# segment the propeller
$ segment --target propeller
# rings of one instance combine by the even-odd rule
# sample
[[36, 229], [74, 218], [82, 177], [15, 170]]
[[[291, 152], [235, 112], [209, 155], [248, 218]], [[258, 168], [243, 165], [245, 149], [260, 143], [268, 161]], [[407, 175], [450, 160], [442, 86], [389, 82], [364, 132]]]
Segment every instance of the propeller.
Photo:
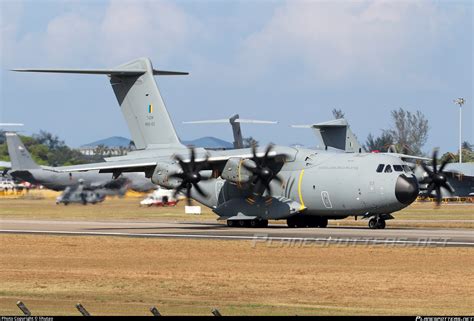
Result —
[[168, 176], [171, 178], [175, 178], [181, 180], [180, 185], [175, 189], [174, 194], [174, 198], [181, 191], [185, 189], [186, 190], [187, 204], [189, 207], [191, 204], [191, 188], [194, 187], [198, 194], [204, 197], [208, 197], [207, 193], [200, 188], [198, 184], [201, 181], [205, 181], [210, 179], [210, 177], [205, 177], [201, 176], [199, 172], [207, 166], [208, 155], [203, 162], [196, 163], [196, 157], [194, 148], [190, 148], [190, 162], [185, 162], [179, 155], [175, 155], [174, 158], [179, 164], [181, 168], [182, 172], [175, 173]]
[[[243, 167], [250, 171], [253, 175], [255, 177], [253, 182], [254, 184], [254, 188], [253, 195], [261, 195], [266, 189], [271, 196], [272, 194], [270, 183], [273, 180], [275, 180], [282, 184], [283, 180], [277, 175], [273, 171], [268, 165], [269, 159], [269, 154], [272, 150], [274, 146], [271, 144], [266, 147], [265, 153], [263, 157], [257, 157], [256, 153], [256, 146], [252, 144], [252, 152], [253, 156], [252, 159], [256, 165], [255, 167], [242, 163]], [[265, 190], [261, 191], [261, 186], [263, 185], [264, 189]]]
[[438, 170], [437, 163], [437, 150], [434, 150], [432, 158], [432, 171], [428, 166], [423, 163], [421, 165], [428, 175], [428, 181], [429, 179], [427, 194], [429, 197], [434, 189], [436, 191], [436, 195], [437, 205], [440, 205], [441, 201], [441, 187], [445, 188], [452, 193], [454, 192], [453, 188], [448, 184], [447, 179], [446, 173], [443, 172], [443, 170], [449, 161], [447, 158], [441, 165]]

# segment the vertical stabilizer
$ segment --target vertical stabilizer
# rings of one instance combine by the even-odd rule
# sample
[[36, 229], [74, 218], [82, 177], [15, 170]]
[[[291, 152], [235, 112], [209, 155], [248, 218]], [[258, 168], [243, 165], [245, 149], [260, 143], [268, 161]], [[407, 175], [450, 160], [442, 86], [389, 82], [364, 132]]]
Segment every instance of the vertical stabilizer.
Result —
[[141, 58], [117, 67], [115, 69], [124, 70], [144, 70], [145, 72], [139, 75], [122, 75], [118, 73], [111, 74], [110, 78], [110, 82], [128, 126], [133, 140], [137, 149], [152, 148], [165, 148], [182, 147], [162, 98], [159, 90], [154, 78], [154, 73], [159, 75], [160, 71], [154, 71], [150, 60], [146, 58]]
[[17, 134], [12, 132], [5, 132], [6, 137], [8, 150], [11, 161], [12, 170], [23, 170], [36, 169], [41, 167], [34, 162], [34, 161]]
[[115, 94], [130, 131], [133, 140], [137, 149], [154, 148], [186, 148], [180, 143], [171, 120], [166, 108], [153, 75], [159, 75], [163, 76], [172, 75], [187, 75], [188, 73], [182, 72], [155, 70], [153, 68], [151, 62], [148, 58], [140, 58], [114, 68], [108, 69], [15, 69], [12, 71], [27, 72], [58, 73], [108, 75]]

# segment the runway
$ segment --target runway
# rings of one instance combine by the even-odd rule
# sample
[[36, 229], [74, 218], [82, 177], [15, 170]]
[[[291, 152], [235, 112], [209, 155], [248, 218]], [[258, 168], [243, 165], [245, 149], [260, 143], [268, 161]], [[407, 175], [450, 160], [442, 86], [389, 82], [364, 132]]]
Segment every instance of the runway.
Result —
[[281, 224], [274, 224], [266, 228], [229, 228], [225, 224], [213, 221], [191, 222], [163, 220], [147, 221], [127, 221], [123, 220], [111, 221], [78, 221], [1, 219], [0, 224], [0, 233], [34, 234], [109, 236], [132, 237], [165, 238], [209, 239], [232, 240], [242, 240], [251, 241], [255, 244], [266, 243], [273, 246], [293, 244], [306, 245], [310, 244], [365, 245], [418, 246], [420, 247], [435, 246], [441, 247], [448, 246], [474, 247], [474, 231], [470, 229], [401, 228], [392, 227], [381, 230], [372, 230], [365, 227], [343, 226], [322, 228], [307, 228], [293, 229]]

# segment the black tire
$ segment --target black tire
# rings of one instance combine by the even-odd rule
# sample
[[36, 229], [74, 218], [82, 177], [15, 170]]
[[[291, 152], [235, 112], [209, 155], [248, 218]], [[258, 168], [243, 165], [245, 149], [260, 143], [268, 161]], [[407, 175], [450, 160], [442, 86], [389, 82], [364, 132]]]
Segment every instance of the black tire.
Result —
[[326, 228], [328, 224], [328, 219], [325, 217], [321, 217], [318, 224], [318, 227], [322, 228]]
[[260, 223], [260, 227], [264, 228], [268, 227], [268, 220], [262, 220]]
[[293, 217], [291, 217], [287, 219], [287, 226], [290, 228], [295, 228], [297, 227], [295, 218]]
[[227, 226], [230, 227], [234, 227], [236, 225], [234, 220], [227, 220]]
[[250, 220], [250, 227], [255, 228], [259, 227], [260, 223], [259, 220], [255, 219], [254, 220]]
[[376, 229], [377, 222], [375, 218], [371, 218], [373, 219], [370, 219], [368, 225], [370, 229]]
[[305, 221], [307, 226], [310, 227], [317, 227], [319, 222], [319, 217], [315, 216], [307, 216], [309, 217], [305, 217]]
[[238, 222], [238, 226], [241, 227], [246, 227], [248, 223], [247, 220], [239, 220]]
[[377, 220], [376, 224], [376, 228], [379, 229], [384, 229], [386, 227], [386, 223], [384, 219], [380, 219], [378, 220]]
[[303, 228], [310, 227], [310, 217], [304, 216], [297, 216], [296, 219], [296, 227], [299, 228]]

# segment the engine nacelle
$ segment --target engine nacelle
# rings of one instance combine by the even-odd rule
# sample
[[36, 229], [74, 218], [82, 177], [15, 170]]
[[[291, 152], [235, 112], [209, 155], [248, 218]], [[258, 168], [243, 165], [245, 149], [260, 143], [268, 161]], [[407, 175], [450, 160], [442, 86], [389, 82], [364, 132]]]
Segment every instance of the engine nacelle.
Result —
[[173, 189], [179, 186], [182, 180], [178, 178], [171, 178], [170, 175], [182, 172], [182, 170], [179, 165], [175, 164], [165, 163], [158, 163], [156, 166], [152, 176], [151, 181], [155, 184], [159, 185], [166, 188]]
[[226, 180], [238, 185], [245, 184], [249, 182], [253, 175], [250, 171], [243, 166], [244, 164], [250, 167], [257, 167], [254, 161], [248, 159], [236, 158], [230, 158], [225, 165], [224, 169], [222, 172], [221, 177]]

